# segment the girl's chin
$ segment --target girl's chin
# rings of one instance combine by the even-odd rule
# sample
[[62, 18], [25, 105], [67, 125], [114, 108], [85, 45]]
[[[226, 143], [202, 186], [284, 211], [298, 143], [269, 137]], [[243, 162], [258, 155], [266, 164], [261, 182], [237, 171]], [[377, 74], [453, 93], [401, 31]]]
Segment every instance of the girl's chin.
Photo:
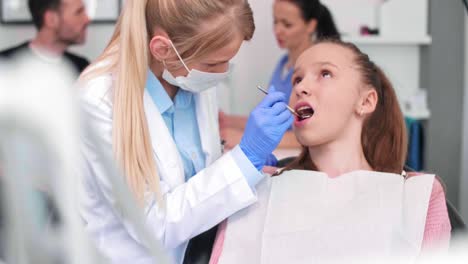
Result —
[[304, 147], [309, 148], [314, 148], [322, 146], [327, 142], [325, 139], [321, 138], [313, 137], [312, 139], [310, 133], [306, 134], [298, 133], [296, 133], [296, 138], [299, 144]]
[[317, 145], [316, 141], [309, 138], [298, 136], [296, 136], [296, 138], [299, 144], [302, 146], [307, 148], [316, 146]]

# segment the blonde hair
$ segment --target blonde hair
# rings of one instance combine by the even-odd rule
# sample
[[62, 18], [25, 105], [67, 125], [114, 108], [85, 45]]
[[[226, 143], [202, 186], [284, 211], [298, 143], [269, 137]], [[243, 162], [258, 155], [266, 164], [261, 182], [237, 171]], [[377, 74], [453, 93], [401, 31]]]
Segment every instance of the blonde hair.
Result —
[[[162, 197], [159, 185], [160, 181], [153, 155], [150, 136], [144, 109], [143, 98], [148, 69], [150, 61], [149, 42], [155, 28], [159, 28], [165, 31], [187, 64], [198, 59], [224, 46], [241, 34], [246, 41], [251, 39], [255, 30], [252, 12], [247, 0], [127, 0], [111, 40], [101, 56], [95, 61], [83, 75], [80, 79], [88, 79], [106, 73], [113, 73], [116, 77], [113, 93], [113, 148], [114, 154], [126, 177], [127, 182], [139, 202], [143, 201], [145, 191], [149, 190], [155, 193], [159, 202]], [[167, 67], [176, 68], [175, 64], [168, 62]]]

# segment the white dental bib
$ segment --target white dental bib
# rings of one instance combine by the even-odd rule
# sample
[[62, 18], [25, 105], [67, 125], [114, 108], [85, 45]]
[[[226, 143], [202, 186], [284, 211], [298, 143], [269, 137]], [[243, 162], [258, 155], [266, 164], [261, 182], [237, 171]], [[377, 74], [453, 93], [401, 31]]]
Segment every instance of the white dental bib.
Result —
[[268, 178], [258, 186], [258, 203], [231, 216], [228, 220], [223, 249], [218, 264], [243, 263], [267, 264], [286, 263], [380, 263], [386, 261], [391, 257], [400, 257], [398, 263], [410, 263], [415, 261], [421, 250], [429, 201], [435, 175], [423, 175], [405, 179], [402, 175], [365, 171], [355, 171], [332, 179], [320, 172], [294, 170], [286, 172], [278, 177]]

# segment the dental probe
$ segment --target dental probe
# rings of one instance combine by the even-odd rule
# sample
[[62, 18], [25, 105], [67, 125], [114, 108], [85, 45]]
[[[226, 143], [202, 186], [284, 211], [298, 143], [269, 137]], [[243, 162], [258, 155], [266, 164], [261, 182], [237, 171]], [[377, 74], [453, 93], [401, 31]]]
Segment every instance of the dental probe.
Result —
[[[290, 107], [290, 106], [286, 104], [287, 109], [293, 114], [299, 117], [301, 117], [298, 113], [294, 112], [296, 111]], [[264, 94], [268, 95], [268, 92], [265, 90], [259, 85], [257, 85], [257, 89], [258, 89], [264, 93]]]

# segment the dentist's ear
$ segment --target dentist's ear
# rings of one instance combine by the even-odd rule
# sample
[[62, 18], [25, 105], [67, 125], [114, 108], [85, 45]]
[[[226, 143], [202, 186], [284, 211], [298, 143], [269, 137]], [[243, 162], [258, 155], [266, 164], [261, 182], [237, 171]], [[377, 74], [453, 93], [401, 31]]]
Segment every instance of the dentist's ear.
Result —
[[362, 116], [370, 114], [374, 112], [377, 106], [379, 100], [377, 91], [373, 88], [369, 89], [367, 89], [361, 93], [361, 97], [358, 104], [356, 108], [356, 113], [360, 116]]
[[307, 32], [310, 35], [314, 34], [316, 31], [317, 33], [318, 21], [317, 19], [312, 19], [308, 22], [307, 22], [306, 26]]
[[169, 58], [171, 55], [172, 49], [171, 44], [169, 39], [165, 37], [160, 35], [155, 35], [151, 40], [149, 44], [149, 47], [151, 55], [157, 60], [162, 62]]

